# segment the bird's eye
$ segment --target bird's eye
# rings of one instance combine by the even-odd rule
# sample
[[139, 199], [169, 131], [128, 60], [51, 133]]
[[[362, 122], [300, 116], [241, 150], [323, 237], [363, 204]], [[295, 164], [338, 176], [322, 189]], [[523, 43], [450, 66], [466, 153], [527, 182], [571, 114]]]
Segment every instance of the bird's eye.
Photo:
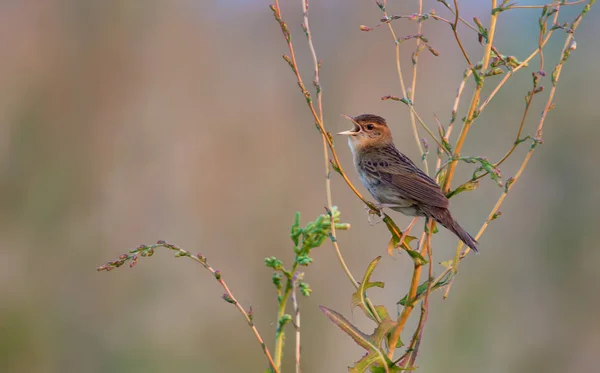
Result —
[[374, 125], [370, 123], [366, 125], [366, 127], [368, 130], [372, 130], [374, 129]]

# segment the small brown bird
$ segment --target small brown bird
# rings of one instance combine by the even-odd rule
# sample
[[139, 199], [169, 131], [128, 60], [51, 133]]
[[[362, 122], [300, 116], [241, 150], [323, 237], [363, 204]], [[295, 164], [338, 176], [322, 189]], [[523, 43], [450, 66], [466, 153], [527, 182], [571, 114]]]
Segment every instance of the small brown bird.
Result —
[[[421, 170], [408, 158], [396, 149], [391, 134], [384, 118], [371, 114], [363, 114], [355, 117], [347, 117], [354, 122], [354, 128], [337, 134], [342, 135], [347, 135], [356, 168], [363, 184], [382, 207], [388, 207], [409, 216], [432, 218], [443, 226], [451, 231], [463, 242], [477, 253], [476, 242], [472, 236], [462, 228], [452, 216], [449, 210], [449, 201], [436, 182]], [[415, 218], [407, 230], [415, 223]]]

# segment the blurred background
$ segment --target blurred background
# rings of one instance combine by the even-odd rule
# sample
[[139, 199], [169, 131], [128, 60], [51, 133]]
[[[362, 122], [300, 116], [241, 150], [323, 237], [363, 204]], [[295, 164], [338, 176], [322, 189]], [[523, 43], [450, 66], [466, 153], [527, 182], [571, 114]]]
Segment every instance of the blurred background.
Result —
[[[295, 211], [301, 211], [303, 225], [325, 211], [322, 143], [290, 69], [280, 56], [288, 50], [266, 1], [5, 1], [0, 2], [0, 293], [0, 372], [263, 372], [267, 363], [249, 328], [234, 307], [221, 300], [222, 290], [208, 272], [190, 260], [176, 259], [164, 250], [130, 268], [98, 273], [96, 267], [138, 245], [164, 239], [205, 255], [214, 267], [220, 270], [240, 302], [254, 309], [256, 324], [272, 349], [276, 317], [276, 296], [262, 258], [273, 255], [291, 264], [292, 246], [288, 233]], [[440, 292], [434, 294], [418, 362], [423, 372], [591, 372], [599, 364], [600, 324], [595, 321], [600, 303], [597, 232], [600, 219], [597, 164], [600, 114], [595, 91], [600, 82], [596, 67], [600, 26], [597, 9], [593, 9], [576, 34], [578, 47], [566, 64], [552, 110], [544, 128], [544, 140], [501, 209], [503, 213], [480, 240], [481, 254], [464, 260], [448, 300], [442, 301]], [[322, 67], [326, 127], [334, 133], [351, 127], [339, 114], [378, 113], [388, 119], [398, 147], [416, 161], [420, 158], [410, 127], [408, 109], [401, 103], [379, 100], [384, 94], [402, 96], [397, 79], [392, 38], [384, 26], [365, 34], [358, 25], [375, 26], [382, 14], [371, 1], [311, 1], [311, 27]], [[313, 252], [315, 263], [306, 269], [306, 281], [315, 289], [311, 298], [301, 298], [304, 372], [343, 372], [364, 354], [361, 348], [320, 313], [319, 303], [335, 309], [369, 333], [374, 326], [358, 311], [350, 309], [351, 288], [328, 242]], [[405, 255], [385, 255], [389, 234], [383, 224], [370, 226], [364, 208], [338, 176], [333, 174], [333, 198], [352, 230], [339, 232], [339, 241], [351, 270], [360, 278], [372, 258], [384, 255], [373, 278], [387, 282], [385, 288], [371, 291], [372, 300], [396, 313], [396, 303], [407, 291], [412, 265]], [[465, 65], [448, 25], [431, 20], [424, 23], [424, 34], [441, 57], [422, 52], [415, 103], [418, 112], [432, 126], [434, 113], [446, 125]], [[513, 143], [531, 83], [531, 72], [540, 68], [538, 59], [510, 81], [473, 126], [462, 153], [499, 159]], [[504, 53], [523, 59], [537, 46], [539, 9], [502, 12], [495, 45]], [[503, 190], [486, 178], [479, 189], [452, 199], [452, 212], [466, 229], [475, 235]], [[299, 25], [302, 21], [301, 1], [282, 1], [283, 13], [290, 26], [305, 82], [312, 81], [312, 62]], [[444, 230], [434, 237], [435, 263], [452, 258], [457, 240]], [[477, 15], [487, 25], [488, 2], [462, 1], [461, 15], [468, 20]], [[557, 64], [565, 34], [558, 30], [545, 52], [547, 73]], [[545, 79], [546, 91], [536, 99], [524, 133], [533, 134], [551, 83]], [[516, 172], [529, 146], [524, 143], [501, 168], [505, 180]], [[459, 26], [470, 58], [480, 60], [482, 51], [474, 34]], [[345, 141], [335, 138], [340, 158], [354, 181], [358, 182]], [[414, 14], [417, 2], [388, 2], [390, 14]], [[414, 41], [403, 43], [402, 63], [409, 82]], [[399, 36], [416, 33], [416, 23], [404, 20], [393, 23]], [[435, 1], [425, 1], [424, 9], [448, 18], [452, 15]], [[474, 165], [459, 164], [455, 185], [468, 179]], [[293, 337], [286, 346], [284, 372], [293, 370]], [[561, 10], [561, 22], [573, 20], [580, 7]], [[464, 116], [471, 92], [465, 94], [458, 118]], [[398, 224], [404, 227], [411, 219], [392, 212]], [[484, 97], [501, 77], [488, 78]]]

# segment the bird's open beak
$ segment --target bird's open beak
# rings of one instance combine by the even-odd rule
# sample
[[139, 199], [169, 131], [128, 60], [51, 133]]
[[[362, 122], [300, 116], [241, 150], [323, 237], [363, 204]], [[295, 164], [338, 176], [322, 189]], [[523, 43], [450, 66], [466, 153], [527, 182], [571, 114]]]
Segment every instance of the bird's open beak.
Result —
[[345, 114], [340, 114], [344, 117], [348, 119], [354, 123], [354, 127], [353, 129], [337, 133], [339, 135], [343, 135], [352, 136], [357, 135], [360, 131], [360, 127], [356, 122], [353, 117], [349, 116]]

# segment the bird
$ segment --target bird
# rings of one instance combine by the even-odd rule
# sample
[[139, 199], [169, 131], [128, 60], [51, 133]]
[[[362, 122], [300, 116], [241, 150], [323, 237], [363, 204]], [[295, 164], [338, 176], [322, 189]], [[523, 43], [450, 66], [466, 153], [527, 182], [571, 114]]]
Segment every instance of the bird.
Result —
[[355, 166], [361, 181], [366, 188], [375, 199], [379, 207], [388, 207], [405, 215], [415, 217], [401, 238], [400, 244], [418, 217], [426, 217], [434, 220], [455, 234], [461, 241], [475, 252], [478, 252], [477, 242], [467, 231], [462, 228], [449, 211], [449, 200], [435, 181], [419, 168], [406, 156], [398, 150], [394, 144], [391, 133], [385, 119], [380, 116], [372, 114], [363, 114], [353, 117], [341, 114], [355, 123], [353, 128], [337, 134], [348, 136], [348, 143], [352, 153]]

